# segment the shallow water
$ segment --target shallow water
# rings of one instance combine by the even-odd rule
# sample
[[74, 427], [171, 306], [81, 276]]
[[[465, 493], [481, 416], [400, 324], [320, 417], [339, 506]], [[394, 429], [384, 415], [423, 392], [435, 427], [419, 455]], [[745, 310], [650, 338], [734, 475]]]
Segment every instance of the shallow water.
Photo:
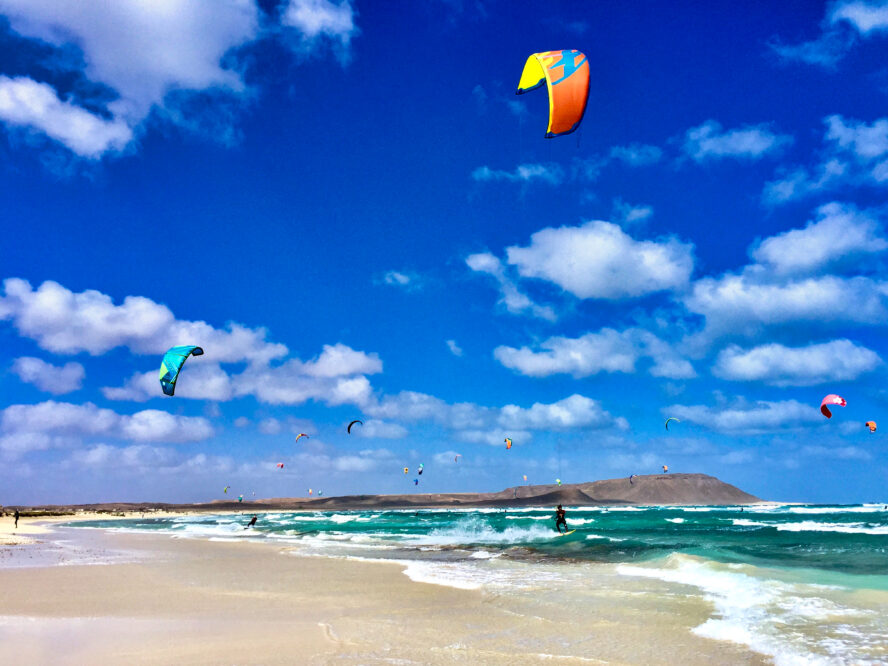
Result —
[[260, 514], [255, 528], [245, 529], [250, 513], [79, 523], [83, 527], [162, 532], [175, 537], [266, 541], [287, 546], [294, 555], [399, 560], [412, 580], [469, 589], [482, 589], [519, 596], [532, 593], [526, 603], [545, 603], [539, 590], [549, 590], [568, 609], [577, 609], [590, 602], [590, 581], [595, 581], [595, 595], [644, 594], [639, 602], [654, 611], [669, 596], [690, 595], [711, 607], [709, 618], [692, 629], [698, 636], [737, 643], [774, 658], [776, 663], [883, 663], [888, 660], [888, 517], [884, 505], [824, 506], [790, 505], [753, 507], [588, 507], [568, 509], [568, 525], [577, 532], [563, 537], [556, 535], [552, 510], [521, 508], [509, 509], [361, 511], [351, 512], [281, 512]]

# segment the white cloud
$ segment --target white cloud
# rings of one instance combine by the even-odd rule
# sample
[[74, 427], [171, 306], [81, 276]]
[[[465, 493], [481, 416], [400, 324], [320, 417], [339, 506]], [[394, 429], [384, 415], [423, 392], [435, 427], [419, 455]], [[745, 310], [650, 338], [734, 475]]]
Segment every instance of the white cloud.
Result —
[[852, 205], [829, 203], [817, 209], [817, 219], [809, 222], [804, 229], [796, 229], [767, 238], [752, 249], [750, 255], [757, 261], [778, 275], [809, 273], [822, 269], [837, 260], [880, 252], [888, 248], [888, 242], [882, 237], [880, 228], [875, 219], [859, 211]]
[[471, 270], [490, 275], [497, 281], [501, 292], [500, 302], [505, 306], [508, 312], [515, 314], [528, 313], [536, 317], [551, 321], [556, 320], [556, 315], [553, 309], [547, 306], [541, 306], [533, 302], [527, 295], [520, 291], [513, 281], [508, 277], [506, 270], [499, 258], [489, 253], [478, 253], [470, 255], [466, 258], [466, 263]]
[[314, 48], [319, 40], [327, 39], [338, 43], [339, 58], [346, 62], [350, 56], [349, 48], [351, 41], [360, 32], [355, 23], [355, 12], [349, 0], [334, 2], [327, 0], [290, 0], [281, 18], [281, 24], [297, 30], [302, 49], [307, 50]]
[[251, 422], [248, 418], [244, 416], [240, 416], [235, 419], [234, 422], [235, 427], [240, 428], [244, 428], [249, 426]]
[[824, 421], [817, 405], [810, 405], [791, 400], [773, 402], [761, 401], [750, 403], [739, 399], [734, 406], [711, 407], [702, 405], [689, 406], [677, 404], [664, 409], [662, 413], [727, 434], [760, 434], [777, 431], [795, 429]]
[[121, 151], [133, 138], [132, 129], [124, 122], [118, 119], [106, 119], [61, 99], [51, 86], [26, 77], [11, 78], [0, 75], [0, 119], [10, 125], [36, 130], [61, 143], [79, 156], [94, 159], [111, 150]]
[[408, 433], [407, 429], [398, 424], [375, 419], [369, 419], [364, 422], [363, 427], [352, 431], [360, 437], [371, 438], [394, 439], [400, 439], [406, 437]]
[[330, 378], [358, 374], [373, 374], [382, 372], [382, 362], [375, 353], [368, 354], [363, 352], [354, 350], [340, 342], [334, 345], [324, 345], [322, 352], [316, 360], [307, 362], [302, 365], [305, 374], [315, 377], [323, 377]]
[[457, 344], [455, 340], [449, 339], [445, 341], [450, 352], [455, 356], [459, 357], [463, 356], [463, 351], [461, 347]]
[[59, 354], [74, 354], [85, 351], [94, 356], [122, 346], [137, 354], [159, 354], [174, 345], [198, 342], [216, 362], [236, 362], [240, 361], [263, 362], [286, 355], [288, 349], [281, 344], [267, 342], [265, 329], [251, 329], [231, 322], [226, 330], [216, 329], [205, 322], [176, 320], [169, 308], [143, 297], [127, 296], [121, 305], [115, 305], [110, 296], [94, 290], [74, 293], [54, 281], [46, 281], [35, 291], [26, 280], [11, 278], [3, 281], [5, 294], [0, 297], [0, 320], [10, 320], [22, 336], [35, 340], [41, 348]]
[[798, 279], [777, 283], [760, 280], [756, 271], [748, 270], [741, 275], [727, 274], [718, 278], [704, 278], [694, 283], [692, 290], [683, 300], [687, 310], [705, 316], [706, 326], [703, 337], [727, 335], [754, 336], [767, 326], [805, 323], [809, 325], [826, 326], [842, 323], [851, 323], [875, 325], [882, 324], [888, 315], [884, 303], [888, 285], [865, 277], [846, 278], [827, 276]]
[[106, 108], [110, 118], [106, 120], [87, 112], [75, 119], [75, 107], [67, 111], [79, 124], [78, 130], [68, 129], [70, 136], [60, 136], [37, 110], [25, 122], [59, 140], [79, 154], [94, 158], [107, 151], [118, 150], [132, 138], [132, 129], [147, 117], [153, 106], [162, 107], [167, 93], [174, 90], [202, 90], [221, 88], [237, 93], [245, 89], [240, 75], [223, 65], [223, 56], [233, 49], [257, 38], [259, 29], [258, 11], [255, 3], [244, 0], [216, 0], [171, 4], [121, 0], [111, 3], [58, 3], [49, 0], [0, 0], [0, 8], [15, 31], [26, 37], [38, 39], [58, 47], [74, 45], [82, 51], [86, 76], [92, 81], [103, 85], [119, 95]]
[[237, 49], [272, 34], [283, 35], [294, 51], [308, 56], [318, 52], [318, 44], [330, 43], [342, 62], [348, 60], [351, 40], [359, 33], [350, 0], [290, 0], [280, 15], [282, 31], [261, 24], [259, 5], [253, 0], [191, 0], [187, 2], [145, 2], [141, 0], [117, 0], [113, 2], [58, 3], [53, 0], [0, 0], [0, 10], [18, 34], [65, 50], [77, 49], [82, 54], [83, 76], [97, 92], [81, 106], [65, 100], [59, 89], [27, 78], [11, 79], [0, 77], [0, 121], [46, 134], [82, 157], [96, 159], [107, 153], [119, 152], [132, 142], [136, 128], [155, 110], [158, 116], [191, 129], [201, 127], [195, 115], [211, 112], [208, 105], [183, 105], [183, 94], [201, 94], [241, 101], [249, 94], [242, 75], [243, 64], [235, 60]]
[[826, 126], [823, 148], [819, 163], [810, 168], [796, 167], [782, 174], [777, 180], [767, 183], [763, 191], [762, 199], [765, 204], [774, 205], [838, 187], [867, 185], [882, 186], [888, 185], [888, 118], [878, 119], [870, 124], [836, 115], [824, 118]]
[[748, 126], [738, 129], [724, 131], [721, 125], [715, 120], [708, 120], [698, 127], [689, 129], [685, 135], [684, 152], [698, 163], [709, 160], [729, 158], [742, 159], [757, 159], [769, 154], [776, 154], [793, 141], [791, 136], [774, 134], [766, 125]]
[[691, 364], [676, 353], [671, 346], [650, 332], [639, 329], [627, 329], [621, 332], [608, 328], [603, 328], [597, 333], [588, 333], [578, 338], [555, 336], [540, 343], [541, 351], [534, 351], [528, 347], [516, 348], [501, 345], [494, 350], [494, 356], [502, 364], [525, 375], [543, 377], [559, 373], [570, 374], [576, 378], [586, 377], [601, 372], [635, 373], [635, 363], [642, 357], [651, 358], [655, 363], [650, 369], [651, 375], [676, 379], [690, 378], [696, 376]]
[[120, 423], [120, 434], [123, 438], [138, 441], [193, 442], [205, 440], [212, 436], [214, 432], [210, 423], [202, 417], [187, 417], [174, 415], [158, 410], [144, 410], [129, 416], [122, 416]]
[[[223, 401], [230, 400], [234, 395], [232, 379], [218, 364], [207, 362], [204, 356], [190, 358], [176, 381], [175, 397], [182, 398]], [[110, 400], [143, 402], [152, 398], [163, 397], [156, 369], [143, 373], [136, 373], [127, 380], [122, 387], [102, 387], [101, 391], [105, 398]]]
[[875, 352], [845, 339], [793, 348], [778, 344], [768, 344], [745, 350], [733, 345], [720, 352], [712, 373], [725, 379], [739, 381], [760, 381], [779, 386], [806, 386], [832, 381], [850, 381], [882, 364], [881, 359]]
[[38, 358], [30, 357], [20, 357], [14, 361], [12, 370], [22, 381], [33, 384], [43, 391], [57, 395], [72, 392], [80, 389], [85, 375], [85, 371], [82, 365], [74, 362], [70, 362], [61, 367], [50, 364]]
[[631, 166], [641, 166], [653, 164], [659, 162], [662, 158], [663, 152], [658, 146], [639, 144], [635, 143], [627, 146], [613, 146], [609, 154], [611, 159], [619, 160]]
[[547, 280], [580, 298], [617, 299], [640, 296], [658, 291], [677, 289], [685, 287], [693, 268], [692, 246], [671, 238], [658, 241], [636, 240], [622, 231], [617, 225], [604, 221], [590, 221], [579, 227], [546, 228], [532, 234], [529, 247], [507, 247], [508, 264], [516, 265], [521, 276]]
[[622, 428], [629, 427], [624, 418], [615, 418], [601, 407], [600, 402], [578, 394], [574, 394], [552, 404], [535, 403], [529, 408], [523, 408], [516, 405], [507, 405], [501, 408], [497, 421], [503, 428], [537, 430], [556, 430], [578, 428], [602, 428], [615, 426]]
[[829, 17], [830, 23], [834, 24], [844, 21], [850, 24], [863, 36], [867, 36], [871, 33], [883, 31], [888, 31], [888, 3], [883, 2], [866, 2], [858, 0], [850, 2], [840, 2], [835, 5]]
[[476, 168], [472, 173], [472, 177], [475, 181], [484, 182], [497, 181], [526, 182], [539, 181], [554, 185], [560, 184], [564, 179], [564, 171], [558, 164], [523, 164], [516, 167], [515, 171], [493, 170], [486, 166]]
[[122, 415], [108, 409], [100, 408], [91, 403], [77, 404], [47, 401], [33, 405], [12, 405], [0, 411], [0, 432], [2, 436], [2, 448], [8, 451], [17, 447], [20, 452], [75, 442], [84, 437], [103, 437], [144, 442], [148, 441], [193, 442], [205, 440], [212, 436], [214, 432], [208, 420], [202, 417], [191, 417], [174, 415], [157, 410], [145, 410], [129, 415]]

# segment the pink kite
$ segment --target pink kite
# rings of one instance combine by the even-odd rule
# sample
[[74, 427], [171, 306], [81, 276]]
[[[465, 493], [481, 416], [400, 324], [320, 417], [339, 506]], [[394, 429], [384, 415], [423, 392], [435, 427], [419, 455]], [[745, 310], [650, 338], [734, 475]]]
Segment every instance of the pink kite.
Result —
[[830, 394], [823, 398], [820, 409], [821, 413], [827, 418], [831, 418], [832, 415], [827, 405], [837, 405], [842, 407], [846, 407], [846, 400], [842, 397], [835, 394]]

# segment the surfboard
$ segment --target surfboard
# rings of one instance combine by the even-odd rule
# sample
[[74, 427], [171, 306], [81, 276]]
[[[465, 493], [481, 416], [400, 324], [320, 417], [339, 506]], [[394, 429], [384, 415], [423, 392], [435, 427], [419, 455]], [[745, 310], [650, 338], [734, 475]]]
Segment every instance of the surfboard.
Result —
[[574, 533], [576, 531], [575, 529], [564, 533], [559, 534], [558, 536], [566, 536]]

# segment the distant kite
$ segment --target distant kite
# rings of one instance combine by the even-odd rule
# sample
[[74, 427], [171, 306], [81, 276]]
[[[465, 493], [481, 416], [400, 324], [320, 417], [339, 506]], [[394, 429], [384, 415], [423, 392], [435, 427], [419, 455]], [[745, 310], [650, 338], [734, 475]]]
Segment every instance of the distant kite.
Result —
[[352, 426], [357, 423], [362, 425], [363, 427], [363, 422], [360, 420], [352, 420], [347, 427], [347, 431], [349, 435], [350, 434]]
[[877, 428], [877, 426], [876, 422], [872, 421], [866, 421], [865, 426], [869, 428], [870, 432], [876, 432]]
[[424, 464], [420, 463], [417, 471], [418, 475], [422, 475], [424, 466], [422, 465]]
[[820, 411], [828, 420], [832, 415], [827, 405], [837, 405], [843, 407], [847, 404], [845, 399], [835, 394], [831, 394], [824, 397], [821, 404]]
[[680, 422], [680, 420], [674, 417], [669, 417], [665, 422], [665, 426], [666, 430], [669, 430], [668, 425], [670, 421], [673, 421]]
[[589, 89], [590, 70], [588, 60], [584, 54], [576, 50], [559, 50], [532, 54], [526, 61], [516, 92], [518, 96], [546, 84], [549, 98], [549, 120], [546, 134], [546, 138], [569, 134], [577, 129], [583, 117], [586, 107]]
[[284, 467], [284, 463], [282, 462], [278, 462], [276, 465], [277, 468], [279, 469], [283, 469]]
[[454, 458], [454, 462], [457, 463], [459, 458], [462, 457], [462, 454], [456, 454]]
[[504, 441], [505, 441], [507, 450], [512, 448], [512, 441], [511, 439], [507, 437]]
[[160, 367], [159, 378], [163, 393], [169, 396], [174, 396], [177, 379], [181, 369], [189, 355], [198, 356], [204, 354], [203, 348], [195, 346], [176, 346], [167, 350], [164, 356]]
[[304, 433], [299, 433], [296, 438], [294, 443], [300, 441], [298, 440], [302, 437], [310, 438], [308, 437], [310, 436]]
[[664, 473], [668, 473], [668, 465], [663, 465], [662, 468]]
[[556, 482], [559, 487], [560, 485], [561, 487], [562, 483], [561, 479], [556, 479]]

